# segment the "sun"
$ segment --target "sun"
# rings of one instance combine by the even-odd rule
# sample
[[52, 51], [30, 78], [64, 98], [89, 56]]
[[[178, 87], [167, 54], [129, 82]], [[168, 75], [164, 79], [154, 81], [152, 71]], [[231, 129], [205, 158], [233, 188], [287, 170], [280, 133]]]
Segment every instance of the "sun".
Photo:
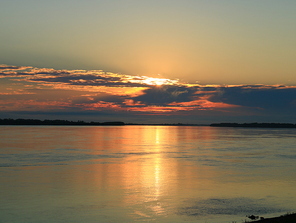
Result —
[[143, 80], [142, 83], [149, 85], [155, 85], [159, 86], [163, 85], [168, 81], [165, 79], [158, 78], [146, 77], [147, 78]]
[[128, 82], [141, 84], [146, 85], [156, 86], [169, 85], [174, 85], [179, 84], [179, 80], [175, 79], [159, 78], [144, 76], [130, 76], [126, 78]]
[[178, 82], [177, 80], [173, 80], [164, 78], [156, 78], [144, 76], [142, 76], [140, 82], [144, 84], [156, 86], [168, 85], [172, 85], [177, 83]]

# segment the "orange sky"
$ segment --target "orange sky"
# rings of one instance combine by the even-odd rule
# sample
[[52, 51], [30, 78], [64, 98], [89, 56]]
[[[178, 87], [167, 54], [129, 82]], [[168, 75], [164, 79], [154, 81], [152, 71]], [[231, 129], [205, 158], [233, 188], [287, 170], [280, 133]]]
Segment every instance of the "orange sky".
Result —
[[133, 76], [93, 70], [60, 70], [41, 68], [0, 65], [0, 83], [1, 87], [0, 96], [0, 118], [15, 117], [28, 117], [73, 119], [99, 121], [116, 121], [150, 123], [176, 123], [181, 122], [197, 124], [217, 121], [290, 122], [295, 120], [294, 113], [296, 109], [296, 87], [281, 85], [205, 85], [184, 83], [176, 79], [160, 78], [154, 78], [146, 76]]
[[0, 2], [0, 27], [1, 31], [0, 52], [0, 87], [0, 118], [42, 118], [101, 121], [117, 121], [148, 123], [154, 122], [161, 123], [205, 123], [229, 121], [264, 122], [295, 122], [296, 50], [296, 0], [275, 1], [271, 0], [250, 1], [222, 0], [205, 1], [201, 0], [152, 0], [148, 1], [140, 0], [121, 1], [117, 0], [70, 0], [51, 1], [39, 0], [15, 0]]
[[256, 1], [216, 0], [211, 1], [195, 0], [182, 1], [178, 0], [145, 1], [139, 0], [120, 1], [116, 0], [85, 1], [73, 0], [47, 1], [41, 0], [14, 0], [1, 2], [0, 13], [0, 27], [1, 31], [0, 52], [0, 63], [22, 66], [44, 67], [58, 69], [101, 69], [107, 72], [141, 76], [158, 77], [169, 79], [179, 79], [183, 82], [206, 84], [273, 84], [296, 85], [295, 73], [296, 69], [295, 57], [296, 53], [295, 39], [296, 35], [296, 2], [292, 0], [277, 1], [265, 0]]

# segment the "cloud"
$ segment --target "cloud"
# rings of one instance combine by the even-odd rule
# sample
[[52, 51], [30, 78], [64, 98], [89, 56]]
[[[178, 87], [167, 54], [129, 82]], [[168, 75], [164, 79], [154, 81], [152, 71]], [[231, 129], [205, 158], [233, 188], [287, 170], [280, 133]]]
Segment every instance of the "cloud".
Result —
[[184, 86], [153, 86], [143, 91], [143, 95], [134, 98], [135, 100], [140, 101], [146, 104], [151, 105], [151, 104], [156, 105], [163, 104], [161, 105], [168, 104], [174, 102], [186, 102], [191, 101], [195, 98], [198, 97], [194, 94], [196, 90], [196, 89]]
[[245, 86], [225, 87], [221, 87], [217, 89], [217, 93], [213, 94], [209, 99], [210, 101], [215, 102], [221, 102], [229, 104], [233, 104], [241, 106], [250, 107], [261, 109], [270, 109], [274, 110], [283, 109], [291, 109], [295, 110], [296, 108], [295, 104], [296, 96], [296, 87], [276, 86], [272, 86], [254, 85], [252, 86]]
[[126, 100], [123, 96], [119, 96], [105, 93], [100, 93], [98, 94], [94, 94], [82, 95], [78, 97], [77, 97], [71, 102], [74, 104], [92, 104], [104, 101], [104, 102], [121, 103], [125, 101]]
[[4, 71], [8, 71], [12, 70], [16, 71], [17, 70], [25, 70], [33, 67], [29, 66], [11, 66], [3, 64], [0, 65], [0, 70]]
[[222, 117], [229, 117], [230, 121], [234, 117], [254, 117], [255, 121], [261, 117], [279, 118], [285, 117], [295, 121], [296, 99], [296, 86], [270, 85], [237, 85], [233, 86], [205, 85], [182, 83], [177, 80], [172, 80], [164, 78], [155, 78], [144, 76], [136, 76], [119, 74], [97, 70], [59, 70], [44, 68], [24, 67], [1, 65], [0, 74], [0, 82], [1, 86], [0, 95], [1, 104], [0, 111], [39, 111], [43, 110], [52, 111], [60, 110], [74, 112], [72, 110], [106, 112], [122, 115], [128, 112], [131, 116], [142, 115], [160, 115], [189, 117], [193, 118], [210, 115]]
[[2, 71], [0, 71], [0, 78], [11, 77], [26, 78], [27, 81], [34, 82], [45, 83], [43, 84], [55, 83], [53, 84], [59, 83], [67, 85], [99, 86], [118, 87], [148, 87], [152, 85], [163, 84], [172, 85], [178, 82], [177, 80], [174, 80], [162, 78], [153, 78], [145, 76], [139, 76], [125, 75], [108, 72], [104, 72], [101, 70], [92, 70], [88, 71], [84, 70], [57, 70], [49, 68], [18, 67], [14, 66], [2, 65]]
[[[123, 75], [112, 73], [106, 73], [99, 70], [89, 71], [74, 70], [70, 71], [64, 71], [66, 70], [58, 71], [53, 70], [50, 72], [39, 72], [38, 69], [34, 76], [28, 77], [28, 80], [34, 82], [54, 83], [58, 83], [77, 86], [81, 85], [82, 86], [96, 86], [119, 87], [144, 87], [148, 85], [141, 82], [139, 78], [135, 76]], [[21, 75], [31, 75], [32, 71], [24, 73], [21, 73]]]

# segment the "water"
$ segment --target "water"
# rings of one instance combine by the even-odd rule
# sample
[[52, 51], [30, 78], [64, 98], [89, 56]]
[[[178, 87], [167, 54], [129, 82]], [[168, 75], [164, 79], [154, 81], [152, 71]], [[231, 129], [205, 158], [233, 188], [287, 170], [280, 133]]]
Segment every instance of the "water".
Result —
[[69, 126], [0, 126], [0, 223], [35, 223], [84, 222], [88, 223], [101, 222], [195, 222], [199, 223], [242, 222], [246, 215], [254, 214], [266, 217], [296, 211], [296, 205], [296, 149], [296, 129], [259, 129], [170, 126], [104, 126], [100, 127], [90, 126], [81, 127]]

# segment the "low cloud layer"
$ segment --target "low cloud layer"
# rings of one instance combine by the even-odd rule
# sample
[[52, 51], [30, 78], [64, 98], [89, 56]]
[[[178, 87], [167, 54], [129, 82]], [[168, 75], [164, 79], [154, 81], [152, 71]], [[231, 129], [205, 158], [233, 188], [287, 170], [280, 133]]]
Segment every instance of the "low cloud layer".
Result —
[[135, 76], [118, 74], [96, 70], [89, 71], [83, 70], [60, 70], [41, 68], [0, 65], [0, 115], [6, 118], [9, 114], [24, 113], [27, 117], [30, 112], [48, 113], [79, 114], [83, 117], [91, 111], [92, 119], [101, 119], [94, 114], [111, 114], [118, 120], [128, 121], [148, 119], [153, 114], [155, 118], [160, 117], [167, 122], [184, 121], [194, 123], [200, 123], [214, 121], [255, 121], [296, 122], [295, 114], [296, 110], [296, 86], [270, 85], [246, 85], [224, 86], [190, 84], [164, 78], [154, 78], [143, 76]]

